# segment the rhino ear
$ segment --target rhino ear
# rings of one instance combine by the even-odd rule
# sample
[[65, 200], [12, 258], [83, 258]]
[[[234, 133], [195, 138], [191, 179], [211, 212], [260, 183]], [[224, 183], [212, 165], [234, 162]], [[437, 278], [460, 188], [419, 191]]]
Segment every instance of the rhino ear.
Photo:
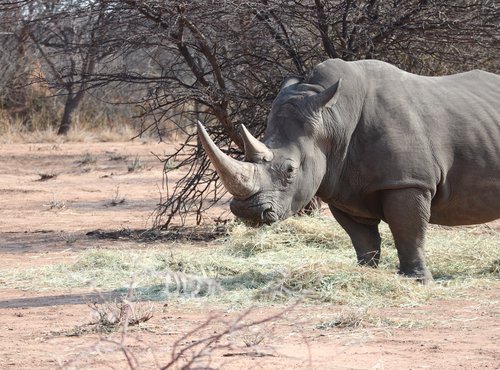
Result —
[[319, 93], [311, 98], [313, 107], [316, 110], [321, 110], [324, 108], [330, 108], [335, 105], [338, 99], [342, 79], [339, 79], [338, 82]]

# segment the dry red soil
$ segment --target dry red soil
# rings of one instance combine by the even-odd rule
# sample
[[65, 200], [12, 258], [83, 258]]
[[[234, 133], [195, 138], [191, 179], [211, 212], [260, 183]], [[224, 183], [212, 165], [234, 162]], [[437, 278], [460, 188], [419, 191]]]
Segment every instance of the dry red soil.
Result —
[[[120, 331], [109, 334], [85, 334], [69, 336], [79, 326], [83, 327], [91, 321], [91, 311], [86, 303], [93, 292], [89, 290], [26, 291], [5, 287], [6, 282], [0, 281], [0, 369], [67, 368], [160, 368], [169, 364], [176, 349], [187, 349], [201, 339], [221, 336], [197, 356], [195, 352], [187, 351], [173, 364], [172, 369], [187, 366], [194, 357], [193, 367], [239, 369], [255, 368], [276, 369], [500, 369], [500, 288], [498, 284], [452, 300], [433, 300], [422, 306], [370, 310], [369, 315], [394, 323], [380, 325], [370, 322], [355, 328], [318, 328], [318, 324], [331, 320], [346, 308], [333, 305], [299, 305], [288, 311], [280, 306], [257, 308], [241, 319], [242, 311], [231, 311], [222, 306], [205, 306], [195, 303], [154, 302], [154, 317], [139, 328], [133, 326], [124, 337]], [[12, 144], [0, 145], [0, 267], [20, 269], [55, 263], [72, 262], [76, 254], [87, 248], [135, 247], [132, 240], [101, 240], [87, 236], [86, 232], [98, 230], [144, 229], [152, 225], [151, 215], [162, 194], [162, 165], [151, 153], [162, 154], [172, 149], [166, 144], [142, 143], [116, 143]], [[247, 324], [260, 319], [263, 323], [236, 331], [230, 329], [234, 323]], [[130, 172], [127, 167], [138, 157], [142, 168]], [[186, 244], [186, 248], [210, 248], [212, 244], [205, 242], [199, 245]], [[125, 198], [123, 203], [113, 206], [111, 201]], [[42, 175], [58, 175], [41, 182]]]

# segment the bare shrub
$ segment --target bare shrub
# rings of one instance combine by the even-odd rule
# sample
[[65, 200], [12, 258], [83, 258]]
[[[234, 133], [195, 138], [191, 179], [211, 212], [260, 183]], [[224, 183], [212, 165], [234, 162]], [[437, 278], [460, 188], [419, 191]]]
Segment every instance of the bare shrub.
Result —
[[[178, 337], [172, 344], [169, 359], [163, 363], [158, 362], [155, 355], [156, 367], [160, 369], [200, 369], [215, 369], [213, 356], [218, 351], [224, 351], [224, 357], [242, 354], [231, 352], [234, 348], [234, 337], [239, 334], [246, 347], [253, 347], [252, 355], [258, 356], [271, 355], [272, 347], [268, 347], [266, 352], [254, 349], [271, 333], [265, 326], [279, 320], [294, 309], [299, 302], [297, 302], [274, 314], [258, 319], [252, 319], [253, 309], [247, 309], [232, 319], [227, 319], [220, 315], [208, 315], [204, 322]], [[66, 363], [65, 366], [77, 365], [83, 361], [87, 364], [92, 363], [91, 353], [102, 353], [101, 347], [107, 346], [106, 352], [118, 351], [122, 353], [130, 369], [135, 369], [141, 367], [141, 360], [139, 354], [135, 348], [127, 345], [132, 335], [129, 331], [129, 327], [147, 321], [153, 317], [152, 309], [139, 312], [137, 307], [141, 307], [137, 301], [133, 303], [127, 299], [118, 305], [106, 303], [98, 305], [94, 303], [89, 306], [97, 317], [96, 321], [88, 326], [77, 327], [65, 334], [71, 336], [78, 336], [96, 332], [101, 334], [99, 340], [94, 346], [94, 350], [84, 353]], [[121, 331], [119, 339], [112, 338], [111, 333]], [[215, 331], [206, 330], [215, 325], [219, 328]], [[155, 349], [150, 347], [148, 351], [154, 354]], [[129, 297], [133, 291], [132, 287], [129, 291]]]
[[124, 325], [125, 321], [128, 320], [127, 326], [134, 326], [150, 320], [153, 316], [153, 306], [146, 307], [131, 302], [126, 299], [123, 299], [117, 302], [109, 302], [99, 303], [95, 302], [89, 303], [89, 307], [90, 307], [96, 320], [88, 325], [95, 327], [96, 332], [104, 333], [116, 330], [120, 327]]
[[126, 199], [124, 196], [120, 195], [119, 188], [119, 186], [118, 185], [113, 196], [111, 200], [108, 204], [110, 206], [117, 206], [125, 203]]

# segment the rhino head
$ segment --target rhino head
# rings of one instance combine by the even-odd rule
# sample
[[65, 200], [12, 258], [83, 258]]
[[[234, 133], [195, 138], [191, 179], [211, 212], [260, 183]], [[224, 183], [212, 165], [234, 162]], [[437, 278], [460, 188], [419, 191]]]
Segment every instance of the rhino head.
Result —
[[293, 77], [284, 83], [272, 106], [263, 141], [258, 141], [242, 124], [241, 133], [244, 144], [245, 154], [244, 161], [238, 161], [226, 155], [213, 143], [202, 124], [198, 121], [198, 131], [201, 142], [227, 191], [234, 196], [230, 205], [231, 210], [237, 217], [257, 224], [274, 222], [287, 218], [301, 210], [315, 195], [323, 181], [327, 170], [326, 166], [330, 143], [322, 138], [320, 131], [324, 131], [323, 124], [323, 109], [336, 103], [340, 80], [330, 88], [325, 89], [320, 86], [301, 83]]

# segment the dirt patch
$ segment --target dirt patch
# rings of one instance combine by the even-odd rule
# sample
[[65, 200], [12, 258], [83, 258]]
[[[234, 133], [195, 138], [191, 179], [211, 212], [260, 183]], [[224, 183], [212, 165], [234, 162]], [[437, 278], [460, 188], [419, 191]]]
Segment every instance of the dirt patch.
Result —
[[[130, 328], [124, 340], [119, 330], [111, 333], [91, 333], [85, 330], [94, 319], [89, 302], [103, 300], [111, 302], [120, 295], [117, 291], [98, 292], [82, 289], [36, 292], [0, 287], [0, 368], [46, 368], [57, 367], [124, 368], [130, 363], [149, 368], [165, 366], [180, 349], [187, 349], [177, 362], [180, 368], [198, 355], [195, 365], [239, 369], [254, 367], [269, 369], [295, 368], [340, 369], [414, 369], [423, 368], [458, 369], [500, 369], [500, 289], [498, 283], [453, 300], [438, 300], [419, 307], [369, 308], [359, 313], [355, 307], [301, 304], [289, 311], [282, 305], [258, 307], [242, 318], [243, 310], [213, 305], [186, 304], [167, 302], [139, 302], [144, 305], [152, 305], [155, 313], [150, 321]], [[155, 243], [171, 243], [173, 238], [187, 248], [194, 248], [194, 242], [210, 247], [214, 237], [224, 231], [216, 228], [159, 235], [147, 230], [152, 223], [151, 215], [162, 193], [162, 166], [151, 152], [160, 154], [171, 149], [168, 144], [140, 143], [69, 143], [65, 144], [22, 144], [2, 145], [0, 150], [0, 255], [2, 266], [23, 269], [42, 265], [74, 261], [79, 251], [89, 248], [146, 248]], [[228, 330], [238, 322], [263, 321], [259, 324], [236, 331]], [[471, 232], [487, 232], [500, 229], [499, 221], [482, 228], [471, 228]], [[204, 349], [200, 349], [200, 340], [227, 332]], [[342, 315], [353, 314], [345, 311], [353, 310], [356, 319], [340, 326]], [[181, 175], [173, 173], [170, 178], [171, 187]], [[127, 361], [121, 344], [132, 357]]]
[[[301, 306], [283, 314], [276, 308], [255, 308], [242, 322], [260, 321], [276, 314], [275, 319], [221, 337], [209, 350], [200, 354], [196, 362], [199, 366], [244, 369], [255, 366], [267, 369], [298, 368], [337, 369], [416, 369], [420, 368], [475, 369], [498, 368], [500, 357], [498, 349], [499, 334], [498, 327], [498, 305], [458, 300], [451, 302], [435, 302], [431, 305], [409, 309], [372, 310], [368, 313], [373, 320], [389, 318], [395, 322], [400, 322], [403, 327], [377, 326], [376, 320], [355, 328], [322, 328], [320, 324], [331, 319], [344, 308], [336, 306]], [[127, 361], [120, 347], [121, 333], [80, 335], [81, 330], [92, 321], [91, 312], [84, 302], [93, 297], [77, 298], [78, 294], [34, 296], [30, 293], [30, 297], [16, 298], [17, 306], [6, 307], [0, 303], [2, 313], [0, 320], [2, 345], [0, 349], [1, 368], [47, 367], [58, 363], [66, 367], [100, 367], [110, 363], [119, 368], [127, 367]], [[192, 308], [167, 306], [163, 303], [154, 303], [155, 313], [153, 318], [139, 328], [130, 328], [125, 342], [136, 363], [143, 368], [152, 368], [167, 364], [172, 359], [172, 351], [188, 347], [203, 339], [222, 333], [234, 324], [242, 313], [206, 308]], [[186, 364], [195, 354], [189, 350], [179, 360], [179, 365]], [[184, 336], [192, 330], [195, 334]]]

